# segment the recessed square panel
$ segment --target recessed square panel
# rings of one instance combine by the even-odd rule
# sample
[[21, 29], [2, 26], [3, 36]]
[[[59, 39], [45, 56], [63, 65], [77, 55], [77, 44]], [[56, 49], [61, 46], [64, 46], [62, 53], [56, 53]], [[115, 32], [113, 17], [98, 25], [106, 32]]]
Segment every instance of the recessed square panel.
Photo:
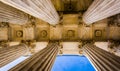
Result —
[[19, 37], [17, 38], [22, 37], [23, 37], [23, 31], [21, 30], [17, 30], [16, 33], [16, 37]]
[[95, 37], [101, 37], [102, 35], [102, 30], [95, 30]]
[[75, 31], [73, 30], [67, 30], [67, 32], [66, 36], [70, 38], [73, 37], [75, 37]]
[[44, 41], [49, 40], [50, 33], [49, 30], [50, 30], [49, 27], [38, 27], [36, 32], [37, 34], [37, 38], [36, 36], [37, 41]]
[[42, 38], [46, 38], [48, 34], [47, 30], [43, 30], [41, 31], [40, 32], [40, 37]]
[[77, 27], [64, 27], [62, 35], [62, 39], [65, 40], [77, 40], [78, 36], [78, 32], [77, 34], [78, 30], [77, 32]]

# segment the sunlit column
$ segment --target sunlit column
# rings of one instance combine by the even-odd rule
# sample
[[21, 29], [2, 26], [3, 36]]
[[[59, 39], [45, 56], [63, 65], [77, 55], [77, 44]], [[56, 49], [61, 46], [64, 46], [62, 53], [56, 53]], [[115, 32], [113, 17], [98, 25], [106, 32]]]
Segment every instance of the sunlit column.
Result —
[[33, 55], [29, 58], [19, 64], [8, 71], [51, 71], [51, 69], [57, 54], [58, 54], [58, 48], [59, 46], [57, 42], [51, 42], [53, 43], [50, 42], [46, 48], [45, 48]]
[[0, 22], [9, 22], [9, 23], [22, 25], [27, 23], [28, 21], [28, 15], [23, 12], [16, 9], [12, 7], [1, 2], [0, 3]]
[[117, 56], [102, 49], [92, 44], [85, 44], [87, 45], [83, 46], [83, 49], [85, 54], [90, 60], [93, 64], [97, 70], [98, 71], [119, 71], [120, 69], [120, 57]]
[[92, 4], [84, 14], [83, 16], [83, 20], [87, 25], [88, 23], [88, 25], [100, 20], [101, 20], [114, 15], [120, 13], [120, 0], [94, 0], [94, 2]]
[[19, 57], [23, 55], [29, 51], [28, 47], [24, 44], [21, 44], [17, 45], [4, 48], [0, 48], [0, 67], [1, 67], [13, 61]]
[[2, 2], [16, 8], [29, 14], [33, 16], [43, 20], [51, 24], [52, 25], [58, 24], [59, 22], [59, 17], [52, 3], [51, 4], [51, 0], [0, 0]]

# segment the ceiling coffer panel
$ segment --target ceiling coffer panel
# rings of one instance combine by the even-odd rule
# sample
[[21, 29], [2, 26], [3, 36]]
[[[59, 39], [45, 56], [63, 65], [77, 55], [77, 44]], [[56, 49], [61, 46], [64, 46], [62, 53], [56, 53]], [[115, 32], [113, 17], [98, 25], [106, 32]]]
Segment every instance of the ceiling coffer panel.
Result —
[[52, 0], [0, 0], [2, 2], [16, 8], [22, 11], [31, 15], [35, 17], [43, 20], [51, 24], [52, 25], [58, 24], [59, 20], [59, 16], [56, 11], [51, 1]]
[[15, 24], [18, 24], [22, 25], [28, 22], [28, 15], [21, 11], [17, 10], [17, 9], [7, 5], [1, 2], [0, 3], [0, 22], [7, 22]]
[[83, 19], [86, 24], [90, 24], [95, 22], [106, 18], [116, 14], [120, 13], [120, 0], [94, 0], [94, 2], [92, 4], [84, 14], [83, 17]]

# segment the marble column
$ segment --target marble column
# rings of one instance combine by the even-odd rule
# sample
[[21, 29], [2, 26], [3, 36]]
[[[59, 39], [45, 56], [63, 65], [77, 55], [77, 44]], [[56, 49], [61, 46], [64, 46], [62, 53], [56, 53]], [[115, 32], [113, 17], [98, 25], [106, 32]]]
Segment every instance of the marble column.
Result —
[[20, 44], [18, 45], [12, 46], [4, 48], [0, 48], [0, 67], [4, 66], [9, 63], [13, 61], [19, 57], [23, 55], [30, 50], [28, 48], [25, 44]]
[[120, 69], [120, 57], [117, 56], [102, 49], [92, 44], [85, 44], [87, 45], [83, 46], [83, 49], [86, 56], [88, 57], [95, 67], [97, 71], [119, 71]]
[[54, 6], [51, 1], [52, 0], [24, 0], [26, 1], [22, 0], [17, 1], [15, 0], [0, 0], [2, 2], [13, 7], [18, 9], [35, 17], [43, 20], [44, 21], [45, 21], [51, 24], [52, 25], [58, 24], [59, 22], [59, 16], [55, 8], [54, 7]]
[[88, 25], [100, 20], [107, 18], [116, 14], [119, 14], [120, 12], [120, 0], [94, 0], [92, 4], [84, 14], [83, 16], [83, 20], [87, 25], [88, 23]]
[[58, 50], [59, 46], [58, 42], [51, 42], [53, 43], [50, 42], [47, 47], [36, 53], [29, 58], [17, 65], [8, 71], [51, 71], [51, 69], [57, 54], [58, 54]]
[[1, 2], [0, 3], [0, 22], [9, 22], [9, 23], [22, 25], [27, 23], [29, 20], [28, 14], [26, 14], [23, 12], [17, 9], [5, 4]]

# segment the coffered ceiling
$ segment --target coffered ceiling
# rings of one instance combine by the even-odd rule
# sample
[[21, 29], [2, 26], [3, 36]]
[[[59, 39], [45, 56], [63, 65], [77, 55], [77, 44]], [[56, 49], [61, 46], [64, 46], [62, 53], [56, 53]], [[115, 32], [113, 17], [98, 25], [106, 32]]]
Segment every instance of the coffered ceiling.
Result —
[[[33, 18], [33, 14], [37, 15], [39, 15], [35, 13], [37, 9], [36, 8], [38, 8], [45, 7], [41, 9], [44, 9], [48, 8], [50, 7], [48, 6], [45, 3], [47, 2], [41, 3], [45, 5], [40, 6], [37, 3], [37, 7], [33, 7], [35, 6], [37, 2], [36, 1], [45, 1], [43, 0], [35, 0], [35, 2], [35, 4], [33, 5], [32, 2], [29, 2], [30, 0], [19, 0], [22, 1], [28, 1], [31, 5], [27, 4], [28, 7], [32, 8], [34, 12], [31, 13], [32, 16], [28, 15], [25, 14], [25, 17], [24, 17], [24, 13], [25, 13], [27, 8], [25, 8], [25, 12], [23, 11], [19, 11], [19, 10], [23, 10], [22, 8], [18, 10], [18, 9], [17, 8], [18, 13], [15, 17], [18, 21], [16, 22], [19, 22], [19, 18], [17, 18], [22, 12], [23, 17], [26, 19], [21, 20], [24, 22], [24, 20], [25, 22], [27, 17], [30, 20], [28, 20], [29, 22], [21, 26], [17, 24], [17, 23], [13, 25], [11, 22], [11, 19], [13, 20], [15, 18], [12, 18], [6, 23], [6, 21], [0, 23], [0, 41], [6, 40], [13, 41], [32, 40], [41, 41], [56, 40], [69, 41], [73, 41], [84, 40], [82, 41], [90, 40], [101, 41], [105, 41], [110, 39], [115, 40], [120, 40], [120, 35], [119, 30], [120, 32], [120, 27], [119, 18], [120, 20], [119, 14], [114, 17], [108, 18], [96, 22], [95, 21], [93, 25], [91, 22], [91, 25], [85, 25], [85, 22], [83, 22], [83, 14], [85, 14], [84, 12], [90, 11], [88, 9], [89, 6], [93, 4], [93, 0], [50, 0], [52, 1], [51, 6], [52, 4], [55, 6], [55, 10], [54, 12], [59, 13], [60, 21], [57, 21], [60, 23], [53, 23], [57, 25], [49, 25], [49, 22], [36, 17], [34, 16]], [[0, 15], [5, 15], [6, 17], [8, 13], [10, 16], [11, 17], [11, 12], [12, 14], [12, 17], [14, 17], [14, 14], [16, 14], [16, 8], [10, 6], [10, 9], [9, 9], [9, 5], [3, 4], [5, 11], [2, 13], [1, 14], [2, 9], [4, 10], [1, 6], [0, 9], [1, 7], [0, 13], [1, 13]], [[51, 16], [49, 17], [48, 15], [47, 17], [42, 14], [44, 17], [49, 18], [53, 15], [54, 17], [54, 13], [51, 14], [52, 11], [50, 10], [51, 11], [46, 11], [47, 13], [50, 12], [50, 14]], [[53, 21], [57, 18], [53, 18], [49, 19], [50, 21], [53, 20]], [[6, 13], [6, 10], [9, 10], [10, 10], [10, 11]], [[11, 10], [12, 7], [14, 11], [10, 12], [12, 11]], [[0, 0], [1, 1], [8, 1], [6, 0]], [[38, 10], [37, 13], [41, 14]], [[14, 0], [16, 2], [17, 4], [17, 0]], [[24, 7], [25, 6], [20, 5], [20, 6]], [[13, 0], [10, 0], [11, 3]], [[44, 13], [46, 14], [45, 12], [41, 12]], [[101, 5], [100, 9], [102, 7]], [[39, 16], [41, 17], [40, 14]], [[98, 1], [100, 0], [96, 0]], [[115, 5], [114, 3], [113, 5]], [[29, 11], [31, 11], [30, 9]], [[32, 1], [34, 0], [31, 0]], [[46, 0], [47, 1], [49, 0]], [[19, 6], [19, 3], [18, 4]], [[57, 12], [56, 11], [57, 9]], [[98, 14], [99, 16], [99, 13]], [[61, 14], [63, 15], [60, 15]]]

